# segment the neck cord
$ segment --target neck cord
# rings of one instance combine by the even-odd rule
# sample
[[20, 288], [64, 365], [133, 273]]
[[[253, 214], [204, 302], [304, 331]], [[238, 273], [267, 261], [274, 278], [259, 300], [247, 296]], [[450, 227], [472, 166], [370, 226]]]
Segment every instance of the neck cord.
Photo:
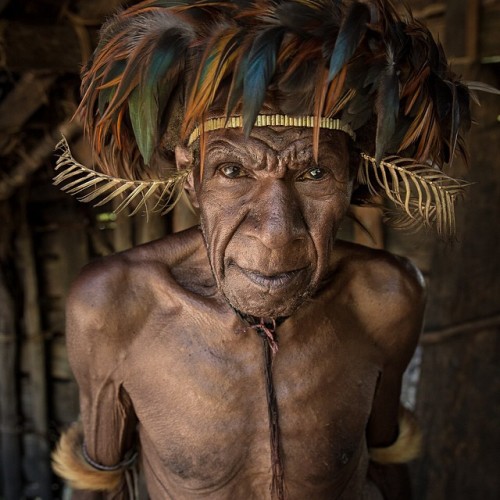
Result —
[[[279, 413], [276, 393], [273, 380], [272, 369], [274, 358], [278, 351], [278, 344], [276, 335], [277, 321], [266, 322], [262, 317], [259, 322], [254, 318], [236, 311], [242, 320], [249, 325], [248, 328], [254, 329], [261, 338], [263, 343], [266, 390], [270, 437], [272, 480], [270, 487], [272, 498], [279, 500], [285, 500], [285, 489], [284, 472], [279, 421]], [[285, 320], [280, 318], [280, 324]]]

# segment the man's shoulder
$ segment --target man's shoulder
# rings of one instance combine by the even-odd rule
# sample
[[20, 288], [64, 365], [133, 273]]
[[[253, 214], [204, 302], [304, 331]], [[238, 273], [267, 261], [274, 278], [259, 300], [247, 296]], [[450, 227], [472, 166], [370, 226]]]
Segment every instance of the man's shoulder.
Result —
[[97, 292], [103, 291], [110, 292], [118, 291], [120, 293], [126, 292], [130, 289], [144, 284], [140, 278], [147, 274], [152, 273], [156, 276], [161, 275], [168, 275], [171, 270], [178, 266], [183, 266], [193, 258], [202, 245], [197, 231], [193, 229], [180, 233], [173, 234], [151, 242], [111, 255], [94, 260], [83, 267], [73, 285], [70, 293], [84, 293], [88, 290], [93, 295]]
[[399, 337], [401, 344], [414, 344], [420, 332], [425, 304], [425, 284], [423, 276], [413, 263], [407, 259], [382, 250], [378, 250], [347, 242], [341, 242], [337, 249], [338, 274], [341, 291], [338, 295], [353, 312], [366, 331], [376, 337], [374, 341], [384, 343], [389, 339], [391, 344]]
[[374, 293], [381, 296], [393, 295], [399, 296], [403, 299], [407, 298], [413, 301], [419, 297], [423, 297], [425, 293], [425, 282], [421, 273], [415, 265], [407, 258], [393, 254], [384, 250], [374, 249], [353, 243], [343, 241], [338, 244], [336, 254], [336, 260], [338, 271], [349, 284], [350, 290], [361, 293]]
[[128, 325], [127, 332], [136, 323], [140, 324], [149, 307], [156, 299], [155, 294], [167, 293], [175, 281], [171, 271], [177, 266], [182, 266], [194, 258], [198, 244], [194, 231], [173, 235], [122, 252], [92, 261], [83, 268], [74, 282], [67, 297], [67, 320], [69, 333], [83, 330], [97, 332], [105, 330], [108, 338], [113, 336], [116, 329], [116, 335], [126, 335], [122, 325]]
[[[122, 340], [131, 329], [123, 329], [123, 324], [130, 324], [130, 317], [135, 314], [137, 304], [130, 307], [136, 287], [133, 277], [138, 266], [131, 265], [126, 252], [109, 256], [92, 261], [83, 268], [72, 285], [66, 300], [66, 334], [69, 343], [75, 340], [79, 343], [84, 341], [88, 345], [93, 344], [94, 339], [98, 342], [109, 341], [120, 336]], [[138, 275], [135, 281], [142, 281]]]

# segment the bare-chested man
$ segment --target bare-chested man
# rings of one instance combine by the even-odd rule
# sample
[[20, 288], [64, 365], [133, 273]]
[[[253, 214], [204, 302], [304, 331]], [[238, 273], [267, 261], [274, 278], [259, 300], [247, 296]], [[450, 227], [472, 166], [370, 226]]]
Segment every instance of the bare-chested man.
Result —
[[[399, 404], [402, 375], [415, 349], [424, 316], [424, 285], [419, 273], [407, 260], [336, 239], [337, 230], [363, 185], [381, 190], [411, 217], [446, 228], [453, 208], [427, 191], [431, 181], [456, 190], [461, 184], [433, 170], [378, 159], [394, 149], [394, 136], [420, 160], [423, 153], [436, 162], [450, 152], [449, 129], [437, 134], [417, 106], [437, 104], [434, 94], [415, 87], [418, 78], [430, 88], [428, 74], [455, 84], [456, 95], [467, 91], [447, 73], [442, 75], [442, 56], [421, 25], [401, 23], [390, 7], [380, 1], [362, 3], [310, 0], [291, 2], [226, 2], [170, 7], [174, 2], [149, 1], [122, 13], [108, 24], [92, 65], [87, 69], [82, 107], [106, 172], [116, 175], [103, 144], [121, 161], [140, 161], [152, 165], [160, 147], [172, 151], [182, 186], [200, 214], [200, 226], [92, 263], [81, 273], [68, 298], [67, 329], [68, 352], [81, 395], [81, 424], [64, 435], [55, 459], [58, 471], [78, 489], [108, 492], [79, 494], [83, 498], [133, 498], [135, 477], [130, 471], [139, 464], [150, 499], [352, 499], [407, 498], [406, 485], [391, 478], [391, 472], [370, 462], [401, 462], [413, 458], [419, 441], [409, 416]], [[394, 77], [399, 101], [392, 123], [378, 105]], [[152, 105], [163, 124], [173, 114], [180, 139], [148, 125]], [[342, 60], [335, 43], [357, 30], [354, 49]], [[145, 90], [152, 77], [172, 91], [165, 97], [157, 86], [151, 102]], [[324, 94], [307, 85], [303, 65], [312, 78], [325, 78]], [[415, 47], [424, 40], [437, 61], [420, 60]], [[147, 179], [131, 187], [147, 197], [155, 182]], [[371, 103], [378, 118], [361, 120], [362, 104]], [[405, 35], [406, 54], [394, 55], [394, 39]], [[331, 51], [330, 76], [319, 67], [327, 47]], [[322, 18], [329, 29], [338, 28], [329, 45], [322, 37]], [[181, 100], [181, 117], [161, 100]], [[367, 54], [385, 63], [365, 68]], [[172, 60], [160, 68], [155, 49]], [[189, 63], [169, 52], [173, 41]], [[269, 66], [265, 53], [270, 43], [276, 60]], [[243, 104], [230, 108], [235, 91]], [[271, 74], [261, 75], [260, 56]], [[422, 190], [415, 198], [407, 183]], [[91, 175], [76, 163], [69, 172], [81, 171]], [[303, 16], [301, 29], [293, 16]], [[237, 93], [238, 81], [243, 81], [240, 97]], [[119, 179], [108, 185], [118, 190]], [[353, 77], [364, 74], [363, 84]]]

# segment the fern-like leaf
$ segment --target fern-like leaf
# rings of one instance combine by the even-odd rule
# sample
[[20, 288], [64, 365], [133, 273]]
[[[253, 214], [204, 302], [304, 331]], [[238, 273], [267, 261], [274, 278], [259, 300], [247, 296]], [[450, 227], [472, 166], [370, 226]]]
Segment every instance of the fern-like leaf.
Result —
[[415, 163], [413, 159], [404, 159], [397, 157], [388, 157], [378, 163], [374, 157], [363, 154], [358, 176], [359, 182], [366, 185], [372, 194], [381, 194], [390, 200], [402, 214], [399, 218], [391, 217], [393, 223], [403, 228], [412, 229], [422, 226], [433, 226], [439, 234], [451, 237], [455, 231], [455, 220], [454, 207], [457, 197], [463, 194], [464, 188], [470, 184], [465, 181], [452, 178], [429, 165]]
[[129, 215], [135, 215], [142, 209], [148, 210], [147, 201], [157, 199], [152, 211], [167, 214], [175, 205], [182, 194], [184, 184], [191, 171], [190, 169], [174, 172], [162, 180], [130, 180], [109, 176], [86, 167], [77, 162], [72, 155], [66, 139], [63, 137], [56, 148], [61, 152], [55, 167], [58, 173], [53, 180], [54, 185], [58, 185], [61, 190], [78, 197], [79, 201], [86, 202], [95, 202], [94, 206], [101, 206], [113, 200], [121, 197], [122, 201], [114, 211], [118, 213], [122, 211], [132, 203], [134, 208]]

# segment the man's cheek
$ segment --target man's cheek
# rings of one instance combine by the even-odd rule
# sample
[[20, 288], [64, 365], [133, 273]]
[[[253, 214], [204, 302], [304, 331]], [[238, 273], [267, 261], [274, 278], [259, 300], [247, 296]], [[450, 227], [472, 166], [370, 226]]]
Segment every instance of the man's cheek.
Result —
[[218, 203], [212, 204], [205, 206], [200, 218], [203, 232], [209, 256], [210, 263], [218, 281], [224, 276], [224, 263], [226, 259], [227, 248], [237, 231], [240, 220], [237, 213], [233, 214], [232, 210], [226, 206]]

